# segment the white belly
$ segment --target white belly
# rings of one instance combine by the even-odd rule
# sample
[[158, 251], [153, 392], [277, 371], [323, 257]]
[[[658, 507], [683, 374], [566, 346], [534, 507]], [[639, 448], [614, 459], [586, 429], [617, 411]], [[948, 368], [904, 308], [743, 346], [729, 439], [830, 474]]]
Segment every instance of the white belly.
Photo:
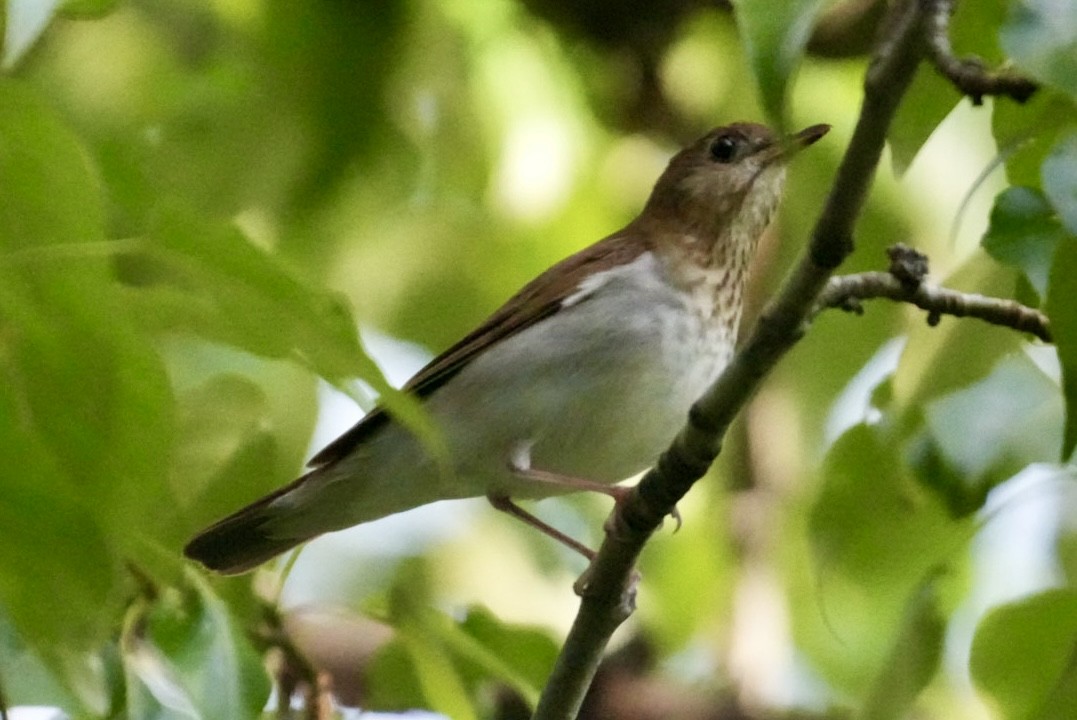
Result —
[[429, 405], [445, 431], [465, 494], [480, 494], [493, 490], [519, 497], [549, 495], [549, 488], [518, 480], [508, 470], [509, 457], [522, 445], [530, 448], [531, 467], [612, 484], [649, 468], [686, 421], [689, 407], [717, 376], [732, 354], [734, 335], [712, 322], [700, 307], [660, 279], [658, 263], [647, 254], [585, 298], [492, 349], [434, 394]]
[[604, 483], [618, 482], [649, 468], [685, 423], [689, 407], [725, 366], [732, 352], [736, 313], [723, 324], [712, 322], [715, 308], [704, 299], [675, 291], [661, 276], [661, 265], [647, 253], [632, 264], [598, 280], [555, 315], [493, 346], [432, 394], [424, 405], [444, 434], [454, 472], [445, 475], [413, 435], [396, 422], [387, 423], [344, 458], [275, 502], [289, 509], [276, 520], [277, 532], [299, 536], [348, 526], [437, 500], [500, 493], [515, 497], [540, 497], [553, 494], [549, 485], [522, 480], [510, 472], [510, 460], [528, 447], [531, 467]]

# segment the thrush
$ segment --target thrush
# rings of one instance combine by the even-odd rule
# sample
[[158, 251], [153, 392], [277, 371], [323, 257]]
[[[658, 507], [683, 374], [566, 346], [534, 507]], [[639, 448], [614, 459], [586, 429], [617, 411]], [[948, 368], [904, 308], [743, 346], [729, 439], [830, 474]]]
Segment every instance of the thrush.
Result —
[[760, 238], [775, 214], [782, 194], [787, 160], [830, 130], [818, 124], [785, 138], [759, 124], [738, 123], [712, 130], [674, 156], [658, 180], [641, 213], [624, 228], [554, 265], [522, 288], [482, 324], [422, 368], [404, 388], [418, 398], [442, 435], [447, 452], [448, 471], [405, 426], [379, 406], [312, 458], [307, 474], [201, 531], [185, 548], [186, 555], [223, 574], [244, 572], [313, 537], [440, 500], [480, 496], [587, 554], [586, 548], [536, 519], [513, 502], [582, 490], [604, 490], [649, 468], [685, 422], [690, 406], [719, 375], [734, 352], [748, 268]]

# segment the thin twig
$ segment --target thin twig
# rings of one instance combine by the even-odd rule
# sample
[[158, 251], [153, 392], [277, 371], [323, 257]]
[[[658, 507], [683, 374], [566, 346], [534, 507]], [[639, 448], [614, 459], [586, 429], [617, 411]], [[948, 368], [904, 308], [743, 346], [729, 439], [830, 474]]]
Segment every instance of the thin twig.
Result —
[[610, 635], [633, 610], [632, 570], [645, 542], [693, 484], [707, 471], [717, 454], [730, 423], [775, 364], [799, 339], [820, 291], [853, 248], [852, 233], [880, 158], [889, 124], [923, 54], [920, 5], [918, 0], [895, 1], [865, 80], [865, 96], [858, 123], [822, 213], [814, 229], [810, 245], [770, 306], [764, 311], [749, 338], [713, 386], [692, 408], [687, 425], [636, 488], [618, 505], [610, 519], [607, 535], [583, 582], [581, 607], [536, 710], [535, 720], [569, 720], [576, 716]]
[[981, 59], [974, 57], [959, 58], [954, 54], [949, 33], [955, 0], [923, 0], [926, 21], [924, 25], [930, 59], [939, 72], [953, 83], [958, 90], [971, 98], [974, 105], [981, 105], [983, 95], [1008, 96], [1021, 103], [1026, 102], [1039, 87], [1036, 83], [1007, 69], [990, 71]]
[[883, 298], [912, 304], [928, 312], [929, 322], [943, 315], [977, 318], [993, 324], [1032, 334], [1044, 342], [1052, 342], [1049, 321], [1043, 313], [1014, 301], [958, 291], [925, 283], [913, 286], [904, 284], [889, 272], [865, 272], [831, 278], [819, 297], [813, 315], [829, 308], [855, 310], [859, 300]]
[[307, 720], [328, 720], [332, 715], [332, 696], [331, 679], [328, 673], [320, 671], [295, 644], [285, 628], [280, 615], [274, 606], [262, 605], [263, 621], [253, 633], [253, 640], [265, 650], [274, 649], [279, 655], [281, 665], [274, 674], [278, 687], [278, 717], [284, 720], [292, 717], [291, 700], [297, 690], [302, 690], [304, 702], [303, 717]]

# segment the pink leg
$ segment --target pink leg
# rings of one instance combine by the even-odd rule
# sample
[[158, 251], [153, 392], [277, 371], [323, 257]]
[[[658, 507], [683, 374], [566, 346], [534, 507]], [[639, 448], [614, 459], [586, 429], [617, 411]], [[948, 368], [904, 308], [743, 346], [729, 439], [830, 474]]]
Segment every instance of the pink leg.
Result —
[[[514, 460], [509, 462], [510, 470], [518, 477], [571, 491], [587, 491], [600, 493], [611, 497], [618, 506], [625, 499], [632, 488], [614, 485], [608, 485], [590, 480], [523, 466]], [[674, 533], [681, 528], [683, 521], [678, 509], [675, 506], [671, 514], [677, 524]]]
[[595, 552], [575, 539], [551, 526], [514, 503], [508, 496], [488, 494], [487, 499], [494, 508], [521, 520], [536, 529], [582, 555], [590, 561], [594, 559]]

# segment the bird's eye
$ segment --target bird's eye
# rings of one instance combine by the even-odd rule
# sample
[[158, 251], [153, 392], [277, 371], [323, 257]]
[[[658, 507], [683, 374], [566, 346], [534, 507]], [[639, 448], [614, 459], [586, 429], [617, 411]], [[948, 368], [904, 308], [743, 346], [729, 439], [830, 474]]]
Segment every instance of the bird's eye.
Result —
[[731, 163], [735, 158], [737, 153], [738, 145], [736, 139], [728, 135], [724, 135], [717, 138], [710, 146], [710, 153], [712, 158], [719, 163]]

